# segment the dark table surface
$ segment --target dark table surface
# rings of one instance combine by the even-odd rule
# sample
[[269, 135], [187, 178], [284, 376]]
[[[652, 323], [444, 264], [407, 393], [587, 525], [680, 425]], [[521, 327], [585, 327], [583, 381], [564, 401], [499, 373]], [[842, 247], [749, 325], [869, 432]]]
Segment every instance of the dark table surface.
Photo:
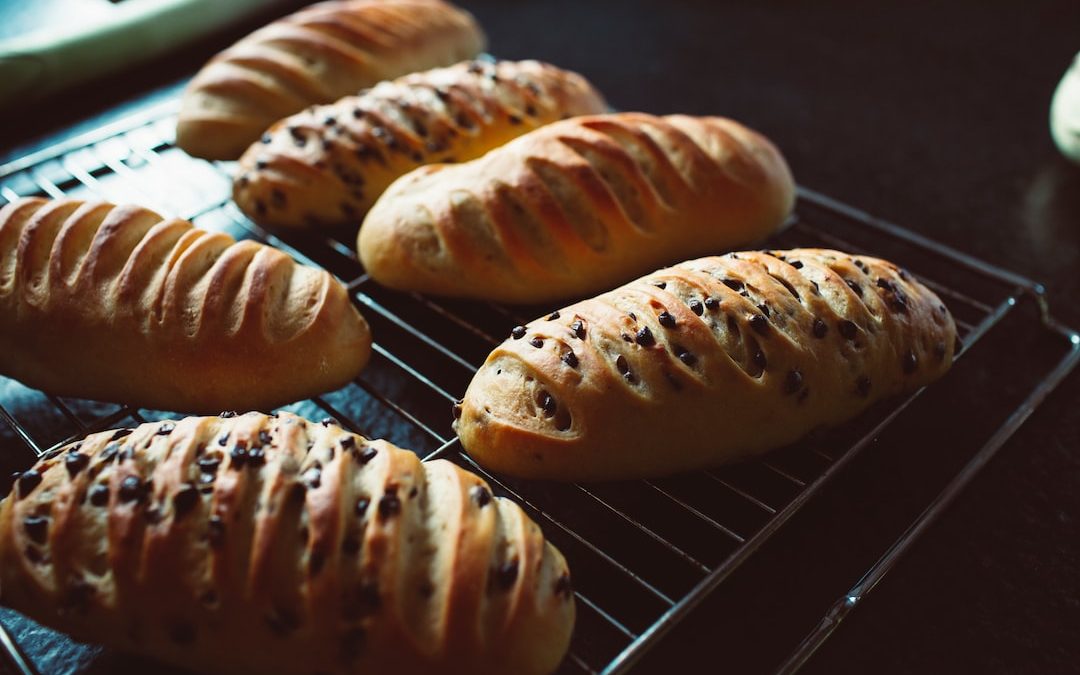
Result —
[[[539, 58], [584, 72], [619, 109], [724, 115], [739, 119], [769, 135], [784, 151], [800, 183], [1046, 284], [1054, 316], [1076, 328], [1080, 320], [1080, 169], [1058, 156], [1047, 131], [1050, 96], [1080, 44], [1080, 3], [1065, 0], [1006, 3], [965, 0], [949, 2], [676, 2], [652, 3], [463, 1], [477, 15], [490, 37], [490, 51], [504, 58]], [[1080, 378], [1074, 374], [1054, 393], [807, 666], [806, 672], [1080, 672]], [[687, 667], [696, 670], [760, 671], [774, 666], [858, 575], [840, 574], [847, 584], [802, 589], [802, 568], [864, 569], [856, 543], [816, 550], [813, 540], [849, 512], [870, 513], [892, 530], [882, 540], [887, 545], [910, 520], [873, 501], [875, 490], [862, 479], [874, 474], [876, 458], [870, 453], [830, 488], [729, 582], [736, 591], [717, 593], [640, 664], [641, 673]], [[120, 105], [123, 101], [192, 71], [210, 54], [237, 35], [226, 30], [184, 53], [42, 104], [1, 111], [0, 155]], [[925, 444], [932, 449], [946, 416], [925, 428]], [[759, 592], [761, 616], [752, 611]]]

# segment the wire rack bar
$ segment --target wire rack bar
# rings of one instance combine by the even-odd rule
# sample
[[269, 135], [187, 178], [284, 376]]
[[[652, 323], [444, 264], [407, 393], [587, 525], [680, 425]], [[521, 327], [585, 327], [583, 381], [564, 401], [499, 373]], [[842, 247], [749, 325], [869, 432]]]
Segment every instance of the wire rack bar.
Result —
[[595, 673], [596, 671], [573, 652], [571, 652], [567, 655], [567, 659], [579, 669], [584, 672], [589, 673]]
[[484, 341], [489, 344], [494, 345], [498, 344], [501, 340], [497, 339], [434, 301], [424, 297], [417, 293], [410, 293], [412, 297], [441, 317], [452, 322], [470, 332]]
[[644, 483], [657, 492], [693, 515], [717, 531], [722, 533], [727, 537], [740, 544], [745, 543], [746, 539], [726, 526], [720, 523], [710, 516], [702, 512], [698, 509], [688, 504], [683, 500], [651, 481], [646, 480]]
[[51, 146], [10, 161], [0, 167], [0, 179], [80, 148], [85, 147], [131, 130], [169, 117], [175, 114], [179, 108], [179, 99], [171, 99], [149, 106], [137, 112], [91, 131], [76, 136]]
[[24, 655], [12, 637], [9, 631], [0, 622], [0, 647], [2, 647], [6, 661], [21, 675], [39, 675], [38, 671]]
[[880, 218], [823, 194], [799, 185], [796, 190], [799, 198], [843, 216], [866, 227], [875, 229], [893, 238], [908, 242], [925, 251], [963, 265], [969, 269], [1000, 281], [1021, 287], [1032, 294], [1043, 295], [1046, 291], [1041, 284], [1013, 272], [987, 262], [968, 254]]
[[993, 308], [989, 305], [973, 298], [948, 286], [924, 277], [920, 277], [920, 282], [931, 289], [940, 296], [950, 299], [955, 303], [964, 303], [981, 312], [990, 312]]
[[80, 434], [86, 434], [87, 427], [69, 407], [64, 404], [58, 397], [52, 394], [46, 394], [46, 399], [47, 397], [69, 422], [79, 429]]
[[[134, 410], [126, 406], [113, 413], [94, 421], [92, 424], [83, 426], [84, 431], [82, 433], [71, 435], [49, 447], [44, 450], [39, 454], [46, 454], [83, 438], [85, 435], [109, 429], [114, 427], [122, 420], [135, 414]], [[65, 410], [71, 411], [60, 401], [59, 406], [62, 411]]]
[[994, 456], [1045, 399], [1080, 362], [1080, 334], [1066, 330], [1072, 348], [1026, 398], [969, 461], [852, 588], [832, 605], [818, 624], [780, 666], [776, 671], [777, 675], [792, 675], [798, 672], [834, 633], [841, 624], [879, 584], [923, 533], [934, 524], [971, 481]]
[[600, 606], [591, 600], [580, 591], [575, 590], [574, 593], [576, 601], [584, 605], [603, 619], [614, 628], [630, 640], [634, 640], [638, 638], [638, 634], [633, 631], [608, 613]]
[[570, 526], [555, 518], [531, 502], [526, 496], [515, 490], [498, 478], [484, 469], [466, 454], [459, 454], [460, 458], [467, 463], [472, 471], [514, 498], [520, 504], [527, 506], [547, 522], [554, 526], [628, 578], [658, 600], [669, 606], [675, 605], [675, 601], [647, 581], [643, 579], [624, 564], [616, 560], [589, 540], [578, 533]]
[[[107, 167], [115, 174], [122, 176], [127, 180], [130, 187], [148, 199], [156, 202], [158, 198], [155, 194], [149, 181], [143, 174], [128, 167], [122, 162], [109, 157], [102, 157], [103, 152], [93, 151], [95, 156]], [[202, 214], [184, 214], [184, 218], [190, 220]]]
[[405, 361], [397, 357], [386, 349], [380, 343], [373, 343], [372, 350], [379, 354], [399, 367], [415, 379], [419, 381], [450, 403], [458, 399], [436, 384], [418, 370], [414, 368]]
[[387, 397], [376, 387], [372, 386], [361, 377], [354, 382], [359, 386], [367, 393], [381, 403], [391, 409], [401, 417], [401, 418], [442, 444], [446, 443], [447, 439], [432, 429], [404, 408]]
[[777, 467], [770, 461], [766, 460], [762, 460], [760, 464], [774, 473], [800, 488], [806, 487], [806, 482], [788, 473]]
[[35, 456], [39, 456], [42, 452], [41, 448], [7, 410], [3, 405], [0, 405], [0, 417], [17, 435], [22, 442], [33, 452]]
[[[758, 498], [741, 489], [715, 474], [712, 470], [704, 472], [706, 476], [742, 498], [748, 501], [753, 505], [771, 515], [776, 513], [776, 509], [763, 502]], [[830, 463], [833, 459], [825, 457]]]
[[89, 173], [66, 158], [61, 162], [66, 171], [75, 178], [98, 198], [105, 198], [105, 192], [98, 180]]
[[[471, 364], [404, 320], [399, 317], [369, 295], [358, 292], [357, 297], [363, 305], [372, 309], [444, 356], [458, 364], [470, 372], [477, 370], [478, 366]], [[455, 398], [451, 396], [451, 401]]]
[[573, 485], [583, 493], [621, 519], [637, 529], [678, 556], [689, 564], [697, 568], [702, 572], [707, 574], [710, 570], [708, 566], [702, 563], [645, 525], [639, 522], [590, 491], [582, 485], [576, 483]]
[[856, 457], [867, 446], [925, 390], [920, 389], [907, 397], [823, 471], [810, 485], [796, 494], [792, 500], [718, 566], [675, 606], [670, 609], [610, 663], [602, 672], [606, 675], [625, 674], [644, 654], [645, 646], [657, 640], [669, 631], [691, 611], [799, 510], [829, 479]]
[[345, 414], [329, 403], [322, 396], [316, 396], [310, 399], [332, 418], [345, 428], [352, 432], [364, 436], [368, 436], [358, 424], [349, 416]]
[[50, 197], [56, 199], [62, 198], [66, 195], [61, 189], [48, 179], [38, 175], [34, 175], [33, 178], [35, 183]]

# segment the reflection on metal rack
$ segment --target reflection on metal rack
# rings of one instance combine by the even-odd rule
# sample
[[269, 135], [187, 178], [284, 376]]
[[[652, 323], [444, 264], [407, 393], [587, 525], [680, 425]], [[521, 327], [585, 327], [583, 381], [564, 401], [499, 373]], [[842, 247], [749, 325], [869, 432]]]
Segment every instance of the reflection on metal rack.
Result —
[[[426, 459], [444, 458], [482, 475], [498, 493], [518, 501], [567, 557], [575, 577], [579, 621], [562, 673], [622, 673], [765, 542], [838, 471], [874, 439], [919, 395], [878, 406], [856, 423], [749, 464], [649, 481], [582, 485], [529, 482], [488, 473], [463, 452], [449, 427], [449, 407], [501, 335], [543, 310], [433, 299], [383, 290], [363, 273], [350, 242], [311, 234], [276, 234], [254, 225], [230, 202], [232, 165], [192, 160], [172, 145], [175, 101], [0, 168], [0, 196], [4, 202], [26, 195], [64, 196], [134, 202], [194, 221], [198, 226], [273, 244], [305, 263], [324, 266], [345, 283], [372, 326], [377, 339], [371, 364], [361, 377], [344, 389], [287, 407], [310, 418], [332, 416], [354, 431], [411, 448]], [[770, 242], [772, 247], [824, 246], [879, 255], [901, 262], [945, 299], [954, 313], [966, 348], [979, 340], [1025, 297], [1041, 300], [1041, 286], [803, 189], [793, 226]], [[28, 449], [20, 465], [90, 432], [160, 418], [170, 413], [56, 398], [0, 378], [0, 430], [5, 424]], [[974, 459], [851, 594], [856, 599], [873, 588], [893, 562], [1080, 358], [1080, 337], [1049, 321], [1046, 327], [1072, 346], [1020, 409], [1001, 421], [984, 447], [971, 449]], [[842, 601], [784, 666], [797, 671], [855, 602]], [[0, 626], [0, 646], [17, 672], [32, 675], [42, 667], [23, 655], [7, 630]]]

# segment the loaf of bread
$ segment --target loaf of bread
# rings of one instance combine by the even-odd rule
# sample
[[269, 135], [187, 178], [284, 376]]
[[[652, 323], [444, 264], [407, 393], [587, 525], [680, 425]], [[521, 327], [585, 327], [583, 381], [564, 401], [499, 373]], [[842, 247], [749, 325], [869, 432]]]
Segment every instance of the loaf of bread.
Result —
[[466, 164], [423, 166], [395, 182], [376, 203], [363, 222], [358, 243], [360, 258], [372, 277], [388, 287], [425, 293], [518, 303], [541, 302], [603, 291], [663, 265], [693, 256], [722, 252], [763, 238], [782, 227], [794, 203], [794, 185], [785, 161], [769, 141], [735, 122], [713, 117], [666, 116], [627, 113], [574, 118], [545, 126]]
[[471, 61], [406, 76], [379, 84], [358, 96], [349, 96], [327, 106], [316, 106], [278, 122], [242, 156], [234, 185], [234, 200], [255, 222], [282, 227], [351, 224], [356, 228], [377, 197], [398, 177], [426, 163], [470, 160], [540, 126], [566, 117], [604, 112], [607, 107], [599, 93], [581, 75], [534, 61], [510, 62]]
[[371, 338], [367, 324], [350, 301], [347, 290], [326, 271], [299, 265], [281, 251], [252, 241], [237, 242], [225, 234], [197, 230], [186, 220], [166, 219], [142, 207], [76, 201], [30, 198], [10, 203], [0, 210], [0, 372], [53, 394], [112, 401], [163, 410], [214, 411], [233, 409], [263, 409], [341, 387], [355, 378], [370, 356]]
[[599, 480], [657, 476], [743, 459], [795, 441], [817, 427], [835, 425], [855, 416], [879, 399], [914, 390], [940, 377], [952, 364], [956, 328], [951, 315], [935, 294], [891, 262], [829, 250], [798, 249], [787, 251], [742, 252], [684, 262], [514, 329], [510, 338], [493, 351], [470, 384], [463, 402], [455, 408], [457, 434], [468, 452], [488, 469], [522, 476], [574, 480]]
[[483, 480], [442, 459], [422, 464], [414, 453], [284, 413], [271, 417], [253, 413], [228, 419], [198, 418], [144, 424], [135, 429], [99, 433], [49, 455], [17, 478], [13, 491], [0, 505], [0, 603], [82, 640], [145, 655], [201, 672], [232, 675], [392, 673], [535, 674], [553, 672], [567, 648], [575, 615], [567, 563], [536, 526], [514, 503], [494, 496]]
[[313, 5], [259, 29], [212, 59], [193, 79], [183, 95], [175, 142], [190, 154], [211, 159], [235, 159], [274, 122], [314, 104], [329, 102], [406, 73], [450, 64], [475, 56], [484, 48], [484, 36], [470, 14], [441, 0], [334, 0]]

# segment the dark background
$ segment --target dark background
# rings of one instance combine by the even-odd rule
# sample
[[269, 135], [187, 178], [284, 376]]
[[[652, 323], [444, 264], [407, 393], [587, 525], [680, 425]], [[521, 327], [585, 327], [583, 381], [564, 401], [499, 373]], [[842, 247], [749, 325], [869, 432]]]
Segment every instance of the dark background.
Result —
[[[489, 36], [491, 52], [503, 58], [539, 58], [585, 73], [618, 109], [729, 115], [769, 135], [786, 155], [799, 183], [1046, 284], [1054, 315], [1073, 327], [1080, 326], [1080, 169], [1059, 157], [1048, 134], [1048, 109], [1054, 88], [1080, 46], [1080, 2], [825, 2], [503, 2], [462, 1], [475, 13]], [[1080, 377], [1074, 375], [1045, 403], [809, 664], [805, 672], [1080, 672]], [[641, 664], [639, 670], [758, 671], [774, 667], [867, 566], [919, 511], [882, 497], [897, 492], [924, 506], [946, 480], [933, 471], [933, 455], [948, 436], [948, 411], [926, 417], [912, 444], [921, 464], [866, 453]], [[124, 101], [182, 77], [251, 26], [214, 35], [176, 57], [155, 62], [51, 100], [0, 111], [0, 154], [9, 155], [90, 117], [83, 129], [101, 123], [104, 110], [122, 111]], [[891, 485], [893, 470], [901, 464], [907, 483]], [[1010, 386], [987, 376], [985, 388]]]

